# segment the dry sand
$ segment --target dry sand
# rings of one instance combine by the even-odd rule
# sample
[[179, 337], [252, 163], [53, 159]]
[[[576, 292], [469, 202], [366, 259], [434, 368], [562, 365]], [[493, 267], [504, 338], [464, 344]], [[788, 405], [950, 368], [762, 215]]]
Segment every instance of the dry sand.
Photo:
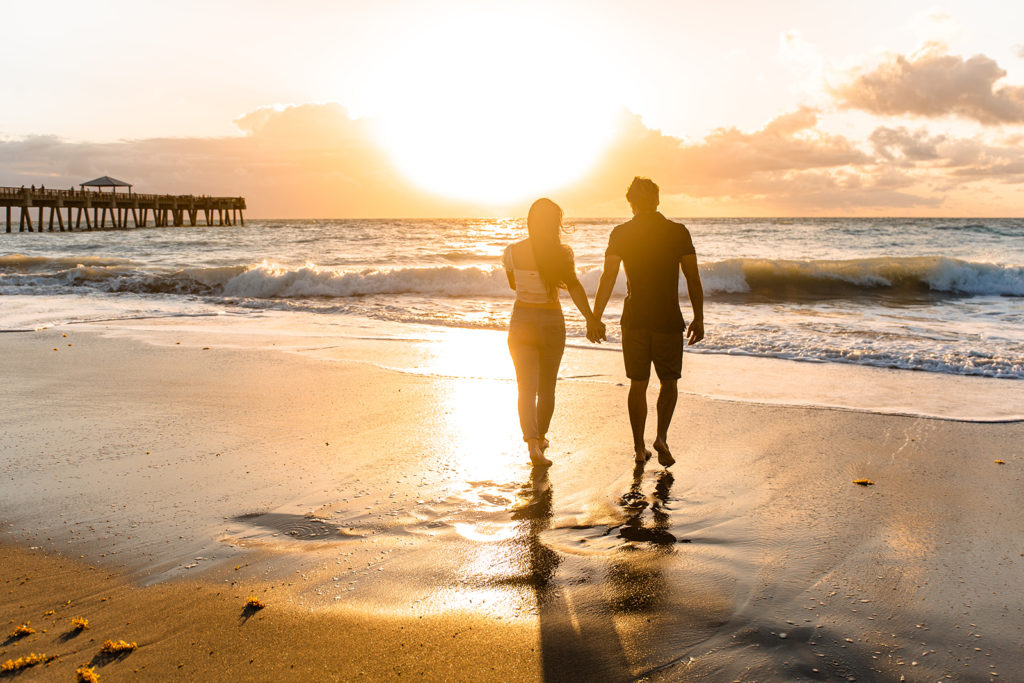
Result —
[[[138, 650], [118, 660], [97, 660], [99, 674], [118, 681], [134, 672], [149, 680], [388, 678], [415, 674], [438, 680], [836, 680], [1016, 679], [1024, 667], [1024, 518], [1020, 509], [1023, 423], [986, 424], [682, 397], [670, 435], [679, 462], [668, 475], [657, 466], [632, 470], [622, 387], [576, 380], [560, 383], [549, 475], [531, 476], [516, 429], [513, 384], [497, 379], [444, 379], [276, 352], [225, 348], [164, 336], [154, 345], [69, 328], [0, 335], [5, 408], [0, 433], [0, 521], [3, 531], [0, 619], [10, 628], [29, 620], [38, 633], [0, 646], [0, 661], [37, 651], [60, 657], [20, 677], [71, 680], [76, 666], [91, 661], [106, 637], [138, 641]], [[88, 617], [90, 629], [68, 638], [70, 616]], [[245, 617], [242, 601], [253, 593], [268, 607]]]

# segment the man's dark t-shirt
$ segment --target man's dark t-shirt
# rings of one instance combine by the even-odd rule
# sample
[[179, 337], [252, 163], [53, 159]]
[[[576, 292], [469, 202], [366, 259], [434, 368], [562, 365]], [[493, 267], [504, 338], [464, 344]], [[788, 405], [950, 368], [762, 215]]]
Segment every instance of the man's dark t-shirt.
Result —
[[661, 332], [674, 332], [685, 331], [685, 323], [679, 307], [679, 285], [680, 261], [684, 255], [695, 254], [691, 236], [683, 224], [671, 221], [658, 212], [638, 214], [628, 222], [616, 227], [611, 234], [605, 255], [613, 255], [622, 259], [627, 279], [627, 292], [621, 322], [623, 327]]

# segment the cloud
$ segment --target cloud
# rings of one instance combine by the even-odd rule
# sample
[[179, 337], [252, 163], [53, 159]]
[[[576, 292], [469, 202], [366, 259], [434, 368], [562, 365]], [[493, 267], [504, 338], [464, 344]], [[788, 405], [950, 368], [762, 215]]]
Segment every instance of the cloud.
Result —
[[716, 129], [702, 141], [690, 144], [647, 128], [638, 116], [626, 114], [622, 133], [605, 158], [583, 182], [566, 194], [574, 204], [593, 205], [614, 198], [614, 203], [608, 203], [604, 213], [621, 214], [626, 207], [621, 197], [632, 175], [645, 175], [656, 179], [662, 187], [662, 193], [704, 199], [730, 200], [746, 205], [752, 202], [778, 210], [810, 184], [830, 182], [833, 189], [842, 185], [842, 180], [823, 181], [824, 177], [850, 167], [875, 163], [874, 159], [845, 137], [824, 133], [817, 129], [818, 111], [803, 107], [772, 119], [758, 131], [746, 132], [733, 128]]
[[870, 158], [859, 150], [846, 137], [824, 133], [817, 130], [818, 112], [809, 108], [802, 108], [776, 117], [758, 131], [746, 133], [734, 128], [715, 129], [703, 142], [683, 148], [679, 159], [689, 172], [689, 182], [710, 188], [724, 181], [742, 181], [761, 173], [862, 164], [869, 162]]
[[879, 127], [869, 136], [879, 157], [891, 161], [900, 166], [931, 170], [935, 178], [957, 179], [972, 178], [994, 178], [1006, 183], [1024, 183], [1024, 151], [1018, 139], [1012, 137], [1000, 145], [990, 144], [974, 138], [954, 138], [944, 135], [933, 136], [923, 129], [910, 131], [904, 127], [893, 128]]
[[725, 193], [731, 186], [747, 182], [761, 174], [868, 163], [871, 159], [844, 137], [825, 134], [815, 129], [818, 119], [817, 111], [809, 108], [801, 108], [772, 119], [760, 130], [748, 133], [735, 128], [723, 128], [715, 130], [699, 143], [685, 144], [678, 139], [648, 129], [636, 115], [628, 115], [622, 135], [605, 165], [614, 168], [646, 168], [651, 175], [672, 176], [678, 185], [703, 194]]
[[1024, 150], [1018, 145], [1005, 145], [1001, 146], [989, 145], [972, 140], [959, 140], [947, 151], [949, 158], [945, 165], [950, 169], [950, 175], [958, 179], [992, 179], [1005, 184], [1013, 184], [1024, 183]]
[[1014, 52], [1017, 57], [1024, 59], [1024, 44], [1019, 44], [1014, 46]]
[[[418, 188], [401, 175], [373, 139], [368, 121], [351, 118], [343, 107], [334, 103], [262, 108], [235, 119], [244, 136], [213, 138], [157, 138], [108, 143], [71, 143], [48, 135], [0, 142], [0, 184], [68, 186], [105, 173], [132, 181], [139, 192], [199, 193], [247, 197], [252, 215], [273, 217], [306, 216], [430, 216], [491, 214], [496, 208], [438, 198]], [[805, 108], [778, 117], [759, 131], [748, 133], [732, 128], [718, 130], [701, 143], [689, 144], [646, 127], [638, 116], [625, 113], [618, 142], [585, 182], [561, 191], [581, 214], [605, 209], [613, 215], [625, 213], [621, 197], [623, 184], [637, 173], [668, 179], [673, 186], [702, 197], [726, 196], [741, 192], [743, 184], [762, 174], [863, 162], [868, 159], [844, 139], [815, 132], [817, 112]]]
[[814, 171], [787, 178], [776, 179], [762, 187], [765, 193], [773, 193], [785, 199], [784, 205], [789, 213], [821, 213], [823, 207], [827, 207], [830, 212], [858, 213], [867, 210], [915, 209], [940, 207], [946, 197], [939, 195], [928, 195], [911, 191], [916, 182], [912, 176], [884, 170], [880, 174], [849, 172]]
[[372, 139], [367, 122], [353, 118], [338, 104], [310, 104], [258, 109], [235, 120], [245, 136], [210, 138], [153, 138], [106, 143], [68, 143], [51, 136], [34, 136], [18, 140], [0, 141], [0, 184], [30, 184], [66, 187], [105, 173], [134, 183], [138, 192], [185, 193], [246, 197], [251, 215], [266, 217], [367, 216], [390, 217], [477, 214], [483, 209], [464, 202], [447, 201], [427, 194], [406, 180]]
[[902, 161], [910, 163], [924, 161], [932, 161], [940, 158], [937, 146], [947, 139], [943, 136], [932, 136], [922, 129], [912, 132], [904, 127], [893, 128], [885, 127], [880, 127], [875, 129], [869, 137], [877, 155], [883, 159], [890, 161]]
[[974, 120], [986, 125], [1024, 123], [1024, 87], [1008, 85], [999, 87], [995, 84], [1007, 74], [995, 61], [983, 55], [976, 55], [966, 59], [960, 56], [947, 54], [941, 46], [933, 44], [913, 56], [893, 55], [872, 70], [858, 74], [854, 79], [832, 90], [843, 106], [883, 115], [912, 115], [926, 117], [958, 116]]
[[[696, 206], [705, 215], [798, 215], [875, 213], [940, 214], [946, 206], [960, 214], [994, 213], [1020, 215], [1020, 193], [999, 190], [997, 186], [1024, 185], [1024, 135], [994, 143], [973, 137], [962, 138], [899, 127], [878, 126], [861, 142], [820, 130], [819, 111], [804, 107], [772, 119], [758, 130], [718, 129], [699, 142], [688, 143], [645, 127], [637, 116], [629, 115], [622, 135], [607, 157], [581, 185], [565, 194], [574, 205], [601, 207], [584, 215], [620, 215], [625, 207], [622, 195], [633, 174], [648, 175], [660, 183], [665, 209], [678, 215], [693, 215]], [[985, 205], [971, 208], [982, 190], [989, 193]]]
[[[963, 214], [983, 189], [986, 193], [986, 211], [1020, 214], [1019, 198], [1007, 187], [1024, 185], [1024, 136], [1006, 137], [996, 142], [931, 134], [927, 129], [879, 126], [863, 141], [822, 131], [819, 110], [801, 106], [749, 132], [732, 127], [717, 129], [701, 141], [688, 142], [648, 127], [639, 116], [624, 111], [617, 139], [581, 182], [549, 192], [572, 216], [623, 216], [629, 212], [623, 193], [633, 175], [652, 176], [661, 186], [665, 211], [674, 215], [789, 215], [938, 212], [951, 205]], [[243, 135], [217, 138], [156, 138], [106, 143], [68, 142], [49, 135], [0, 141], [0, 184], [65, 187], [105, 173], [131, 181], [139, 192], [198, 193], [246, 197], [252, 217], [430, 217], [520, 214], [526, 206], [496, 207], [444, 199], [427, 193], [406, 180], [372, 138], [369, 121], [353, 118], [337, 103], [261, 108], [235, 120]]]

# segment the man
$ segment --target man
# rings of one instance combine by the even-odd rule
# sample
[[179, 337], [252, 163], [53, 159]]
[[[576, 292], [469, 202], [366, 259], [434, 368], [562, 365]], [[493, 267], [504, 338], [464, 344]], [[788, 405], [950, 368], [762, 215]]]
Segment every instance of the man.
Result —
[[600, 321], [618, 276], [620, 264], [624, 265], [627, 281], [627, 292], [621, 320], [622, 350], [627, 377], [631, 380], [628, 398], [628, 410], [634, 442], [635, 461], [642, 464], [652, 455], [645, 446], [644, 435], [647, 412], [647, 390], [652, 363], [661, 383], [657, 404], [657, 435], [653, 445], [661, 465], [667, 467], [675, 463], [667, 442], [667, 433], [677, 401], [677, 382], [681, 375], [685, 322], [680, 311], [678, 289], [680, 267], [684, 275], [693, 314], [685, 339], [692, 345], [704, 339], [703, 294], [695, 252], [689, 232], [684, 225], [668, 220], [658, 210], [659, 188], [651, 179], [636, 177], [625, 194], [635, 218], [613, 229], [606, 252], [604, 267], [595, 301], [594, 314]]

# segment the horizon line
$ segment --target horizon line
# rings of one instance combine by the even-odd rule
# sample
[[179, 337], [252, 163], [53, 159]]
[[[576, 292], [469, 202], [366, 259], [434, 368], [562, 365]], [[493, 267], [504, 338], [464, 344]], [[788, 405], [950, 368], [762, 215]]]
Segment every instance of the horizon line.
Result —
[[[957, 220], [980, 219], [1024, 220], [1024, 215], [948, 215], [926, 216], [886, 214], [853, 216], [847, 215], [757, 215], [685, 216], [664, 214], [669, 218], [695, 220], [759, 219], [763, 220], [780, 219], [874, 219], [926, 220], [931, 219]], [[326, 217], [264, 217], [250, 216], [246, 220], [271, 221], [350, 220], [479, 220], [506, 219], [525, 219], [525, 216], [507, 216], [491, 215], [487, 216], [352, 216]], [[589, 220], [630, 220], [631, 216], [577, 216], [565, 218], [565, 222]]]

